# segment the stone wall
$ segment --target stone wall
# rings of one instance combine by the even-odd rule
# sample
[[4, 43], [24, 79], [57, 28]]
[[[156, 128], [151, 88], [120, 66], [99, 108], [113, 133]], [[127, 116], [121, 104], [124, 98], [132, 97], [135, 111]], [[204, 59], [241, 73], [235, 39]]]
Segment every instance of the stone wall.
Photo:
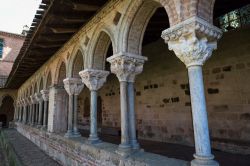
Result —
[[[250, 82], [250, 55], [249, 51], [250, 45], [250, 29], [242, 29], [225, 33], [223, 39], [219, 42], [218, 49], [204, 67], [204, 78], [210, 131], [213, 147], [227, 151], [250, 154], [250, 90], [249, 86]], [[143, 56], [147, 56], [149, 60], [146, 62], [144, 70], [142, 74], [138, 76], [135, 87], [136, 99], [137, 129], [139, 138], [143, 139], [184, 144], [194, 146], [191, 107], [187, 71], [184, 65], [177, 58], [174, 53], [169, 51], [167, 45], [161, 40], [143, 47]], [[120, 125], [119, 84], [118, 80], [114, 75], [109, 77], [107, 82], [101, 90], [99, 94], [103, 100], [102, 109], [102, 116], [103, 126], [115, 128], [119, 130]], [[88, 119], [82, 116], [84, 111], [84, 99], [89, 96], [89, 92], [84, 90], [81, 95], [80, 109], [79, 119]]]
[[18, 123], [16, 123], [18, 131], [34, 143], [39, 147], [46, 153], [54, 159], [60, 163], [65, 166], [114, 166], [121, 165], [132, 166], [136, 165], [140, 166], [144, 165], [151, 166], [158, 166], [162, 164], [172, 166], [188, 166], [188, 162], [158, 155], [140, 151], [133, 153], [133, 156], [129, 156], [125, 159], [116, 153], [117, 147], [119, 146], [107, 143], [103, 143], [96, 145], [92, 145], [88, 144], [86, 138], [70, 139], [64, 138], [63, 136], [50, 133]]

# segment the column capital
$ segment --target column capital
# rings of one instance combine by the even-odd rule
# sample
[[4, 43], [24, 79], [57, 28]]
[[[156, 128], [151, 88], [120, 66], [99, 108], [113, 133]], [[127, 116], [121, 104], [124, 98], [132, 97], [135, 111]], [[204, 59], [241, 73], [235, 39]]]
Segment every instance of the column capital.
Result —
[[63, 80], [64, 84], [64, 87], [68, 94], [71, 95], [79, 95], [83, 88], [84, 88], [84, 84], [82, 82], [80, 78], [67, 78]]
[[35, 98], [35, 95], [31, 95], [30, 98], [32, 104], [35, 104], [37, 102]]
[[39, 93], [35, 93], [34, 96], [35, 96], [35, 100], [38, 102], [44, 101], [43, 100], [42, 95]]
[[49, 99], [49, 90], [42, 90], [40, 91], [42, 96], [42, 97], [44, 101], [48, 101]]
[[106, 81], [106, 79], [109, 74], [109, 72], [108, 71], [92, 69], [86, 69], [80, 72], [79, 73], [80, 77], [81, 75], [82, 81], [90, 90], [94, 90], [96, 91], [100, 89]]
[[139, 74], [143, 71], [143, 66], [145, 61], [147, 61], [147, 57], [132, 54], [128, 53], [119, 53], [107, 58], [107, 60], [111, 65], [111, 72], [117, 75], [118, 78], [121, 83], [121, 81], [130, 82], [134, 82], [135, 80], [135, 76]]
[[192, 17], [184, 21], [163, 31], [162, 33], [162, 37], [168, 45], [169, 49], [174, 51], [176, 55], [187, 67], [197, 65], [203, 65], [206, 60], [211, 57], [212, 53], [217, 47], [217, 40], [221, 38], [223, 32], [218, 28], [209, 23], [202, 19], [197, 17]]

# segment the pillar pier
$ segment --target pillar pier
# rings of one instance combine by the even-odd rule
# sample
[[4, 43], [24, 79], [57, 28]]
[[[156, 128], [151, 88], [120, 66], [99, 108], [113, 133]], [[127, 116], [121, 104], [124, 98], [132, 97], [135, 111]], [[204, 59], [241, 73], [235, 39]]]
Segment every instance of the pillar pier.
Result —
[[30, 96], [31, 104], [31, 125], [34, 126], [35, 124], [35, 105], [36, 101], [34, 96], [32, 95]]
[[209, 134], [208, 121], [206, 107], [206, 102], [205, 98], [203, 78], [202, 71], [202, 67], [206, 60], [209, 59], [212, 54], [212, 51], [217, 48], [217, 40], [221, 37], [222, 33], [221, 30], [207, 22], [197, 17], [193, 17], [168, 29], [162, 32], [162, 36], [168, 44], [170, 50], [173, 50], [178, 58], [185, 64], [188, 70], [188, 74], [190, 87], [191, 101], [194, 133], [195, 145], [195, 152], [194, 157], [195, 159], [191, 161], [191, 166], [217, 166], [219, 165], [215, 160], [214, 162], [214, 157], [211, 153], [211, 148]]
[[81, 81], [81, 79], [77, 78], [67, 78], [63, 80], [64, 84], [64, 87], [67, 92], [69, 96], [69, 100], [68, 117], [68, 129], [66, 135], [65, 133], [65, 137], [77, 137], [81, 136], [79, 132], [78, 133], [77, 122], [77, 97], [80, 93], [84, 86]]
[[88, 88], [91, 92], [91, 107], [90, 120], [91, 118], [90, 127], [90, 134], [88, 139], [91, 144], [101, 143], [99, 142], [101, 142], [98, 136], [97, 127], [97, 102], [98, 92], [97, 92], [103, 85], [106, 81], [106, 79], [109, 74], [109, 72], [107, 71], [91, 69], [86, 69], [80, 72], [79, 73], [80, 77], [81, 75], [82, 81]]
[[42, 90], [41, 92], [43, 100], [44, 100], [43, 115], [43, 127], [41, 127], [45, 130], [47, 130], [48, 122], [48, 111], [49, 97], [49, 90]]
[[[134, 96], [133, 83], [135, 79], [135, 76], [139, 74], [143, 71], [143, 65], [147, 58], [142, 56], [126, 53], [120, 53], [108, 58], [107, 61], [110, 62], [111, 66], [111, 72], [115, 74], [118, 78], [120, 83], [120, 87], [121, 117], [121, 143], [119, 146], [119, 150], [122, 151], [127, 151], [131, 149], [131, 148], [135, 149], [139, 148], [139, 144], [137, 143], [136, 136], [135, 114], [134, 109]], [[131, 92], [131, 87], [133, 88]], [[128, 90], [128, 86], [129, 84], [129, 88]], [[132, 99], [128, 98], [132, 97]]]

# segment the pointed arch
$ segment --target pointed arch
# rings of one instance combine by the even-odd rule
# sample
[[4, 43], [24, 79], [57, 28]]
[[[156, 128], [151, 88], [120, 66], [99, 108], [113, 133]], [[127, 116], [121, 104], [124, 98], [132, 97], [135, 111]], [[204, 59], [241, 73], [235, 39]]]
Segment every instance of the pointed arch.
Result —
[[106, 56], [107, 53], [110, 45], [111, 43], [113, 50], [114, 54], [116, 51], [116, 45], [114, 42], [114, 38], [112, 34], [111, 36], [109, 32], [105, 30], [101, 30], [95, 38], [95, 40], [93, 40], [92, 46], [90, 51], [91, 61], [90, 59], [91, 64], [91, 68], [96, 69], [102, 70], [105, 68]]
[[60, 63], [59, 61], [59, 65], [57, 69], [55, 80], [56, 84], [62, 86], [64, 85], [63, 81], [66, 77], [66, 72], [67, 74], [66, 69], [66, 65], [64, 61], [61, 61]]
[[176, 2], [172, 0], [167, 1], [159, 0], [139, 0], [135, 2], [132, 2], [130, 6], [126, 12], [130, 13], [129, 17], [124, 17], [124, 18], [121, 23], [121, 29], [120, 31], [122, 32], [119, 37], [119, 47], [122, 52], [128, 52], [137, 55], [142, 55], [142, 44], [145, 31], [148, 24], [148, 23], [155, 12], [158, 8], [162, 7], [164, 8], [166, 12], [168, 17], [166, 20], [166, 25], [174, 25], [180, 21], [180, 16], [177, 11], [176, 8], [177, 2]]
[[82, 48], [82, 47], [77, 45], [72, 52], [71, 56], [70, 56], [68, 68], [69, 74], [69, 75], [67, 76], [76, 78], [80, 77], [78, 73], [82, 70], [84, 69], [84, 58], [85, 60], [84, 54]]
[[46, 76], [44, 82], [45, 86], [44, 84], [45, 89], [49, 89], [49, 88], [52, 84], [52, 76], [51, 71], [49, 71]]

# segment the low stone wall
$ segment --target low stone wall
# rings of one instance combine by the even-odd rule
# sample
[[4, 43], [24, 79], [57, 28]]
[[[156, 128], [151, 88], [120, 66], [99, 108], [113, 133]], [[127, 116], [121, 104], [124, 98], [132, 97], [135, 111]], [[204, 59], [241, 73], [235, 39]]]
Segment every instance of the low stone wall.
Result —
[[46, 153], [54, 159], [63, 165], [68, 166], [100, 166], [136, 166], [162, 166], [160, 165], [169, 166], [188, 166], [189, 164], [188, 162], [176, 159], [166, 157], [141, 151], [134, 152], [133, 154], [125, 158], [120, 156], [116, 152], [118, 146], [113, 144], [107, 143], [103, 143], [96, 145], [91, 145], [87, 143], [87, 139], [82, 137], [81, 138], [69, 139], [65, 138], [61, 135], [46, 132], [20, 123], [16, 123], [17, 130], [26, 137], [42, 149]]

